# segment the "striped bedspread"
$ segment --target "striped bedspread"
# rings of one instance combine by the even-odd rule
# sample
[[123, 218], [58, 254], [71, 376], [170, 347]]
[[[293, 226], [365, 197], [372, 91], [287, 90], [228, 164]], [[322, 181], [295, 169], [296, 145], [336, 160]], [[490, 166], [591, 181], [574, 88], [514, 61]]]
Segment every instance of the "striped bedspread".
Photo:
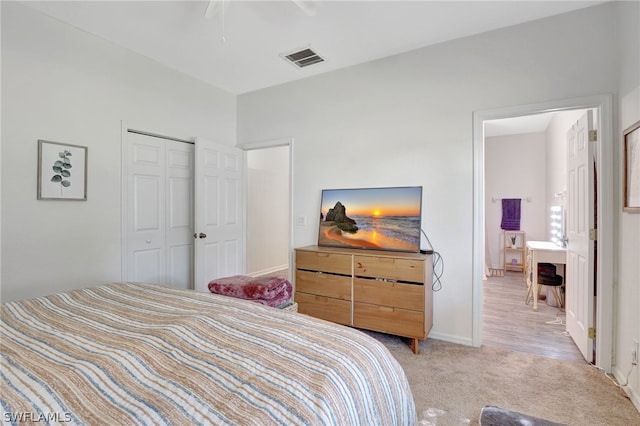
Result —
[[406, 425], [417, 423], [414, 401], [403, 370], [382, 344], [359, 331], [295, 313], [218, 295], [137, 283], [116, 283], [2, 305], [0, 399], [3, 423], [61, 423], [95, 425], [231, 424], [244, 425]]

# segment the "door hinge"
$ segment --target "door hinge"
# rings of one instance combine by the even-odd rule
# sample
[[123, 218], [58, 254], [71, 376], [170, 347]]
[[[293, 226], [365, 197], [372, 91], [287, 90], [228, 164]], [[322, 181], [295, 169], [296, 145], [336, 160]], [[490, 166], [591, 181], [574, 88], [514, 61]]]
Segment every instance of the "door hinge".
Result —
[[593, 241], [597, 241], [597, 229], [590, 229], [589, 232], [589, 239]]
[[597, 130], [590, 130], [588, 134], [589, 140], [589, 142], [593, 142], [597, 141]]
[[588, 332], [588, 337], [592, 339], [595, 339], [596, 337], [596, 329], [593, 327], [589, 327]]

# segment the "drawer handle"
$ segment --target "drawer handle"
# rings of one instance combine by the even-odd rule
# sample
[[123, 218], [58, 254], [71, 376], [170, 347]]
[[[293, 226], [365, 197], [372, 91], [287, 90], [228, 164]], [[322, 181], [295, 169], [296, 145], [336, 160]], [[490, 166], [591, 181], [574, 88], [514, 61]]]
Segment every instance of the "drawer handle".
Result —
[[381, 306], [379, 308], [380, 311], [385, 312], [394, 312], [394, 308], [391, 307]]

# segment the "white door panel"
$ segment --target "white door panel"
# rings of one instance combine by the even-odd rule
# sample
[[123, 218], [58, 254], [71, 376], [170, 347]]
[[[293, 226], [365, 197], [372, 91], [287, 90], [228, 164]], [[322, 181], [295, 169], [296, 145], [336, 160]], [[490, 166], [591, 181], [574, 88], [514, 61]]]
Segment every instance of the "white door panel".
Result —
[[132, 251], [132, 270], [131, 279], [132, 281], [149, 283], [159, 283], [163, 274], [162, 261], [162, 249], [157, 249], [139, 250]]
[[190, 144], [172, 141], [166, 141], [166, 157], [165, 178], [167, 187], [166, 192], [167, 199], [166, 203], [167, 219], [165, 227], [166, 231], [167, 259], [167, 283], [173, 286], [183, 288], [192, 288], [193, 278], [193, 246], [194, 242], [193, 233], [194, 225], [193, 194], [194, 188], [193, 184], [194, 174], [194, 146]]
[[224, 258], [225, 264], [225, 269], [224, 276], [233, 275], [239, 272], [241, 260], [240, 257], [240, 251], [239, 240], [230, 240], [224, 242], [225, 254]]
[[567, 137], [567, 176], [568, 180], [567, 231], [568, 242], [567, 250], [566, 297], [566, 313], [567, 329], [588, 363], [593, 360], [593, 340], [589, 336], [589, 329], [594, 325], [594, 241], [590, 239], [590, 229], [594, 228], [595, 219], [592, 192], [594, 185], [594, 142], [589, 142], [589, 135], [593, 127], [592, 111], [587, 111], [569, 131]]
[[168, 227], [173, 230], [193, 229], [192, 190], [192, 178], [173, 177], [168, 178], [168, 198], [169, 218]]
[[[203, 257], [201, 262], [201, 266], [203, 270], [203, 276], [212, 278], [217, 277], [225, 276], [223, 269], [220, 264], [221, 260], [220, 243], [216, 242], [210, 242], [208, 243], [203, 243], [201, 249], [203, 253]], [[206, 290], [208, 282], [206, 280], [202, 280], [201, 289]]]
[[225, 196], [224, 198], [225, 202], [224, 206], [225, 210], [225, 225], [237, 225], [239, 222], [237, 207], [237, 201], [239, 197], [238, 180], [226, 178], [224, 181], [224, 186]]
[[157, 284], [169, 284], [177, 287], [192, 288], [193, 273], [193, 145], [135, 133], [128, 132], [125, 157], [126, 222], [125, 226], [126, 268], [126, 279]]
[[213, 278], [244, 273], [243, 241], [244, 237], [241, 214], [243, 210], [242, 184], [243, 178], [241, 150], [199, 138], [196, 141], [195, 188], [196, 224], [195, 228], [198, 235], [206, 235], [206, 237], [197, 239], [195, 244], [195, 289], [206, 291], [208, 282]]
[[193, 281], [193, 245], [191, 240], [189, 244], [169, 246], [168, 249], [168, 284], [180, 288], [191, 288], [191, 284]]
[[205, 200], [202, 204], [203, 209], [204, 221], [202, 224], [206, 227], [216, 227], [219, 223], [219, 204], [212, 202], [206, 202], [206, 200], [218, 200], [218, 195], [219, 191], [218, 184], [219, 179], [215, 176], [204, 176], [203, 179], [205, 188], [204, 191]]
[[162, 144], [151, 139], [146, 139], [144, 136], [136, 134], [129, 134], [129, 139], [132, 155], [130, 157], [133, 165], [140, 166], [149, 166], [162, 167], [164, 162], [164, 150]]
[[164, 211], [161, 207], [164, 203], [164, 182], [162, 178], [164, 163], [164, 149], [162, 143], [149, 138], [129, 134], [127, 149], [127, 156], [130, 160], [127, 169], [126, 181], [127, 195], [126, 231], [127, 235], [127, 279], [135, 281], [158, 283], [165, 277], [162, 268], [162, 259], [165, 255], [164, 238]]
[[160, 231], [160, 224], [162, 221], [161, 214], [162, 216], [161, 206], [164, 198], [162, 194], [163, 186], [160, 175], [153, 176], [136, 174], [132, 176], [133, 184], [133, 197], [132, 201], [133, 205], [134, 225], [135, 232], [155, 232]]

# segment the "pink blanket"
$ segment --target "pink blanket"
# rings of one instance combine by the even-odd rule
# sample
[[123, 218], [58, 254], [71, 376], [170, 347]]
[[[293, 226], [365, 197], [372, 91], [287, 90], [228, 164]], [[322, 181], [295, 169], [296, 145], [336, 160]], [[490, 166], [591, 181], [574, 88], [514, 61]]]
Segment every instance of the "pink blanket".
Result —
[[208, 287], [212, 293], [253, 301], [270, 306], [275, 307], [279, 306], [287, 302], [291, 299], [292, 291], [292, 285], [287, 279], [279, 277], [253, 277], [242, 275], [233, 276], [215, 279], [209, 282]]

